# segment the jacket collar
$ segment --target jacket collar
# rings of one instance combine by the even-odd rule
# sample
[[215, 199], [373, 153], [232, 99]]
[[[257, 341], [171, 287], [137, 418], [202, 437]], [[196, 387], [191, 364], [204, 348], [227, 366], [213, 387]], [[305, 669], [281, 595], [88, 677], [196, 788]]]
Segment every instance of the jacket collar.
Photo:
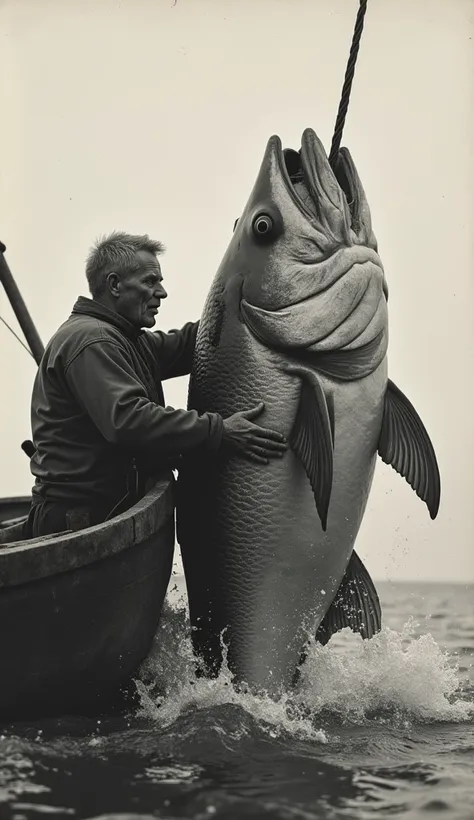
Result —
[[72, 310], [72, 314], [87, 315], [106, 322], [113, 325], [125, 334], [130, 339], [135, 340], [145, 331], [138, 329], [122, 316], [108, 308], [96, 300], [80, 296], [74, 305]]

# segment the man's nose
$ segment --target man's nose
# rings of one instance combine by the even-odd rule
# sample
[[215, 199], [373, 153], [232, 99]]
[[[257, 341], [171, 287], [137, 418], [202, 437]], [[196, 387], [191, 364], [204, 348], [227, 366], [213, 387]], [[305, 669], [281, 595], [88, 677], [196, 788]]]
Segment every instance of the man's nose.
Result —
[[161, 300], [167, 298], [168, 294], [162, 284], [158, 285], [155, 292], [156, 292], [156, 296]]

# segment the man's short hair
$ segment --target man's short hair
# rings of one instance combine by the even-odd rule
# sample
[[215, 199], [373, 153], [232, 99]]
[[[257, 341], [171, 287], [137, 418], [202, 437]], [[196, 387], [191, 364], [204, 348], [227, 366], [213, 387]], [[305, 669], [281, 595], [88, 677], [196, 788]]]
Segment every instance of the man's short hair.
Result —
[[101, 238], [94, 243], [88, 255], [86, 262], [86, 276], [92, 297], [100, 297], [106, 290], [106, 284], [108, 273], [115, 272], [120, 275], [125, 275], [132, 272], [140, 267], [136, 257], [137, 252], [146, 251], [159, 255], [165, 251], [165, 246], [160, 241], [151, 239], [148, 235], [131, 235], [124, 232], [115, 231], [110, 234]]

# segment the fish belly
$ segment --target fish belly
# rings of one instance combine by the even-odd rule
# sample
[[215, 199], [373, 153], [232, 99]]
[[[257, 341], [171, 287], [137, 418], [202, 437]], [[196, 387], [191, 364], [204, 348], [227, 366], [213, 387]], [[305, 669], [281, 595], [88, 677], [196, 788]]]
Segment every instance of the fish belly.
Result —
[[[326, 533], [322, 529], [310, 484], [301, 462], [292, 451], [264, 466], [238, 458], [214, 458], [185, 467], [178, 483], [178, 532], [187, 584], [194, 645], [210, 670], [218, 670], [222, 658], [220, 632], [227, 648], [227, 664], [238, 680], [273, 693], [289, 688], [307, 637], [313, 635], [334, 597], [350, 557], [364, 511], [373, 475], [381, 416], [385, 373], [377, 373], [359, 382], [337, 385], [321, 377], [325, 392], [332, 395], [335, 425], [334, 479]], [[301, 388], [299, 380], [283, 371], [284, 356], [268, 350], [242, 328], [232, 335], [232, 343], [212, 351], [202, 344], [197, 346], [196, 361], [190, 385], [190, 407], [218, 412], [226, 416], [264, 401], [267, 409], [256, 422], [289, 436], [295, 419]]]

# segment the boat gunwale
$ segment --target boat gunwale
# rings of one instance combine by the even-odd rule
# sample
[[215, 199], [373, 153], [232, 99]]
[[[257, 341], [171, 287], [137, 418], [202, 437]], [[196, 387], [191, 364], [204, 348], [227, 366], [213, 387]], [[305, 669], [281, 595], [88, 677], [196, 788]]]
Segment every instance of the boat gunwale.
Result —
[[0, 497], [0, 511], [4, 507], [11, 505], [24, 504], [29, 504], [31, 501], [31, 495], [26, 496], [14, 496], [6, 497], [4, 496]]
[[[174, 527], [174, 477], [161, 479], [132, 507], [106, 522], [76, 531], [67, 531], [26, 540], [0, 542], [0, 595], [2, 589], [40, 580], [89, 565], [142, 543], [167, 526], [173, 517]], [[0, 532], [4, 536], [9, 532], [7, 528]]]

